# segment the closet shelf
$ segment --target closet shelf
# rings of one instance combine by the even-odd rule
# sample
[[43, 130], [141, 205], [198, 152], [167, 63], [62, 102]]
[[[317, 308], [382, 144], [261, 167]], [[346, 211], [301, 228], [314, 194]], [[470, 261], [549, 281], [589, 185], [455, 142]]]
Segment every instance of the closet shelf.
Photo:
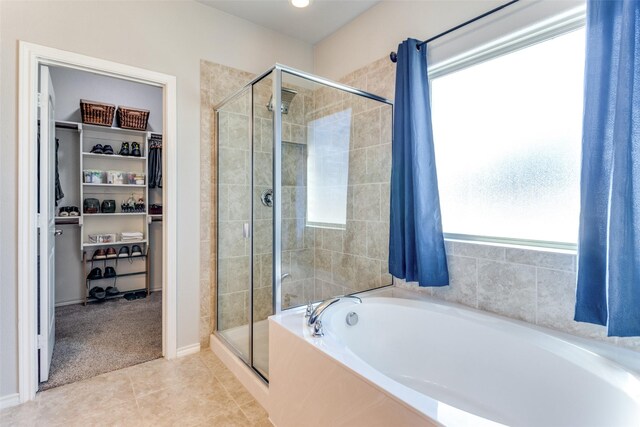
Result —
[[124, 260], [128, 260], [132, 258], [143, 258], [147, 256], [148, 255], [136, 255], [134, 256], [120, 257], [116, 257], [100, 259], [86, 259], [85, 262], [88, 263], [92, 263], [108, 261]]
[[147, 272], [145, 271], [141, 271], [137, 272], [126, 273], [118, 274], [114, 275], [116, 276], [108, 277], [103, 277], [96, 279], [91, 279], [87, 278], [86, 281], [89, 282], [101, 280], [108, 280], [120, 277], [125, 277], [138, 275], [147, 274]]
[[82, 155], [86, 157], [95, 158], [106, 158], [129, 160], [145, 160], [148, 158], [146, 157], [126, 156], [115, 154], [111, 155], [107, 154], [102, 154], [86, 152], [83, 152]]
[[142, 131], [140, 130], [125, 129], [117, 127], [112, 127], [102, 126], [87, 124], [81, 124], [82, 128], [88, 130], [94, 131], [98, 131], [115, 132], [120, 134], [125, 133], [136, 135], [146, 135], [149, 133], [157, 134], [161, 135], [161, 133], [147, 130]]
[[99, 300], [95, 298], [89, 297], [88, 296], [86, 302], [94, 302], [108, 300], [112, 299], [121, 298], [126, 294], [138, 292], [143, 292], [141, 291], [147, 292], [147, 295], [151, 292], [147, 289], [137, 289], [139, 290], [134, 290], [122, 292], [112, 296], [106, 296], [103, 300]]
[[55, 224], [61, 225], [68, 224], [79, 224], [79, 216], [56, 216], [55, 219]]
[[127, 213], [117, 212], [115, 213], [100, 213], [90, 214], [86, 213], [82, 215], [86, 218], [91, 217], [95, 217], [116, 216], [134, 216], [147, 215], [147, 212], [135, 212]]
[[139, 185], [135, 184], [113, 184], [91, 183], [82, 183], [83, 186], [92, 187], [117, 187], [138, 188], [142, 188], [146, 187], [146, 184]]
[[91, 247], [108, 246], [125, 245], [129, 245], [147, 243], [146, 239], [143, 240], [131, 241], [122, 242], [124, 241], [119, 241], [108, 243], [91, 243], [83, 242], [83, 247]]

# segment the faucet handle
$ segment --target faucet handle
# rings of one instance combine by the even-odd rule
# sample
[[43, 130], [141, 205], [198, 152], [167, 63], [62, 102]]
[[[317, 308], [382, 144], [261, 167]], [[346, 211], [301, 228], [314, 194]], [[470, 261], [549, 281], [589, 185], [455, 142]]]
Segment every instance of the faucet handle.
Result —
[[312, 303], [313, 302], [309, 301], [306, 307], [305, 318], [306, 318], [310, 317], [312, 313], [314, 308]]
[[313, 325], [313, 336], [316, 337], [320, 337], [324, 336], [323, 327], [321, 320], [317, 320]]

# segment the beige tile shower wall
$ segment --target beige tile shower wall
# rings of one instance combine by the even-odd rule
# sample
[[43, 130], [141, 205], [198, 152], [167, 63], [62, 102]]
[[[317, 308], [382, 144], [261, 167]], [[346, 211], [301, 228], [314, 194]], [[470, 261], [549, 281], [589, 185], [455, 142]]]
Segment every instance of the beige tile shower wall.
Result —
[[[202, 346], [208, 346], [210, 333], [215, 327], [216, 288], [215, 273], [217, 268], [216, 261], [215, 245], [216, 197], [217, 172], [215, 168], [217, 161], [215, 118], [213, 107], [245, 85], [253, 76], [253, 74], [207, 61], [201, 61], [201, 157], [200, 161], [201, 171], [201, 207], [200, 220], [201, 226], [200, 249], [201, 256], [200, 311], [200, 340]], [[236, 301], [228, 301], [229, 305]]]
[[[351, 128], [348, 161], [347, 223], [345, 229], [315, 229], [314, 274], [314, 300], [371, 289], [391, 284], [391, 277], [388, 273], [388, 252], [392, 117], [392, 109], [388, 105], [328, 88], [321, 88], [314, 93], [314, 110], [308, 119], [309, 138], [324, 132], [332, 132], [332, 129], [321, 129], [313, 125], [313, 120], [340, 111], [351, 109]], [[346, 76], [339, 82], [370, 92], [388, 99], [392, 98], [395, 76], [394, 69], [380, 60]]]

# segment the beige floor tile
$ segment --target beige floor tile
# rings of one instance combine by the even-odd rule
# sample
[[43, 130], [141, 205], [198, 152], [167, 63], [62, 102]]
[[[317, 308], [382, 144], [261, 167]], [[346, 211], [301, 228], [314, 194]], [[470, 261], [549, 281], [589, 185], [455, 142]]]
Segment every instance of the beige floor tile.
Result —
[[206, 367], [198, 355], [194, 355], [179, 359], [170, 361], [161, 359], [132, 367], [126, 370], [131, 379], [135, 396], [140, 397], [144, 395], [162, 390], [169, 387], [194, 386], [206, 381], [213, 376], [207, 367]]
[[105, 374], [83, 381], [48, 390], [38, 394], [35, 400], [19, 406], [0, 411], [0, 427], [11, 426], [120, 426], [124, 427], [154, 426], [270, 426], [266, 412], [213, 353], [207, 350], [198, 354], [172, 361], [162, 359]]
[[223, 415], [239, 408], [217, 379], [211, 377], [208, 381], [200, 383], [196, 386], [172, 386], [159, 391], [137, 398], [138, 404], [144, 420], [157, 422], [163, 425], [197, 425], [213, 417]]
[[273, 425], [268, 418], [264, 418], [257, 421], [252, 424], [253, 427], [273, 427]]
[[216, 377], [222, 384], [234, 400], [238, 405], [242, 405], [250, 402], [254, 400], [253, 397], [239, 381], [234, 375], [234, 374], [227, 370], [226, 372], [221, 372], [216, 375]]
[[265, 410], [257, 401], [252, 399], [251, 401], [240, 406], [240, 407], [243, 412], [251, 422], [256, 422], [268, 418], [268, 414]]
[[204, 423], [203, 426], [228, 427], [245, 427], [253, 425], [239, 408], [237, 406], [236, 408], [228, 412], [211, 418]]
[[202, 351], [198, 354], [203, 363], [209, 368], [211, 372], [215, 375], [219, 373], [228, 371], [228, 368], [224, 364], [212, 351], [207, 349]]

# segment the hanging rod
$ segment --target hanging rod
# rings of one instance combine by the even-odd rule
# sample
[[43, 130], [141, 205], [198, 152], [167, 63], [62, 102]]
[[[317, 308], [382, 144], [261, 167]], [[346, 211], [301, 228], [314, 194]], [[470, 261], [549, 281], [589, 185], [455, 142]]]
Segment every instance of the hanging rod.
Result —
[[[417, 44], [416, 47], [418, 50], [423, 46], [444, 36], [479, 20], [483, 18], [499, 11], [513, 4], [518, 2], [520, 0], [513, 0], [502, 5], [488, 11], [471, 19], [460, 24], [441, 33], [426, 40]], [[389, 56], [391, 61], [395, 63], [397, 62], [397, 53], [392, 51]]]

